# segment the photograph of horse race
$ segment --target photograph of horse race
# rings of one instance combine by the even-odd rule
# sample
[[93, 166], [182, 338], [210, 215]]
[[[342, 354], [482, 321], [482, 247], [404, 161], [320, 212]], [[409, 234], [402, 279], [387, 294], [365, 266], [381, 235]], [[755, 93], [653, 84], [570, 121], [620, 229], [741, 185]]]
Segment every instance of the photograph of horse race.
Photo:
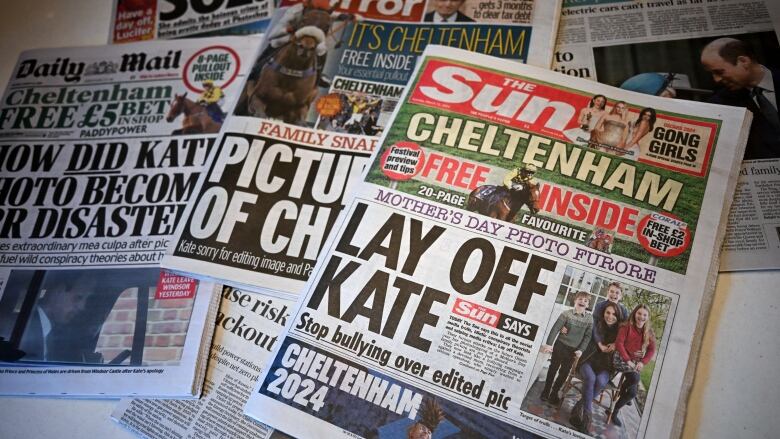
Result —
[[237, 115], [277, 119], [289, 124], [302, 125], [313, 125], [306, 120], [315, 99], [330, 87], [330, 79], [323, 72], [330, 50], [340, 45], [340, 39], [346, 26], [356, 18], [350, 14], [337, 14], [327, 1], [308, 0], [305, 2], [277, 10], [267, 35], [264, 48], [253, 66], [244, 90], [236, 108]]
[[416, 45], [398, 43], [411, 40], [411, 35], [422, 35], [432, 25], [421, 23], [394, 23], [366, 20], [352, 14], [339, 12], [325, 0], [305, 0], [290, 6], [281, 7], [276, 10], [261, 52], [254, 63], [235, 110], [235, 115], [276, 119], [286, 123], [344, 133], [374, 136], [381, 134], [412, 74], [417, 59], [425, 45], [423, 41]]
[[317, 112], [319, 116], [315, 128], [329, 131], [374, 136], [381, 134], [387, 118], [382, 116], [388, 114], [388, 111], [383, 111], [388, 105], [393, 108], [396, 102], [392, 100], [387, 100], [380, 96], [375, 96], [357, 92], [332, 92], [320, 98], [317, 104]]
[[[218, 133], [226, 115], [221, 109], [220, 104], [223, 95], [221, 90], [211, 83], [211, 88], [206, 87], [203, 94], [194, 100], [188, 98], [186, 93], [180, 94], [175, 94], [165, 118], [168, 123], [173, 123], [179, 116], [183, 116], [181, 124], [181, 128], [174, 129], [171, 133], [173, 135], [196, 134], [202, 133], [207, 134]], [[208, 102], [208, 98], [203, 97], [209, 93], [209, 90], [219, 90], [220, 97], [213, 102]]]

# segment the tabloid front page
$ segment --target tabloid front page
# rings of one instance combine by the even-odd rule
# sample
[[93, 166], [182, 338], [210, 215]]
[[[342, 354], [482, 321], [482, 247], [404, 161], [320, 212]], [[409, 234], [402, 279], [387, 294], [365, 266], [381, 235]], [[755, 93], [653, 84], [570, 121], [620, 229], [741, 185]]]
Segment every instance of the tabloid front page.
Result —
[[154, 399], [127, 399], [120, 402], [112, 416], [117, 422], [141, 436], [152, 439], [157, 438], [184, 437], [197, 438], [215, 437], [268, 438], [284, 437], [270, 428], [245, 417], [243, 413], [243, 406], [248, 398], [289, 317], [289, 308], [294, 307], [294, 302], [226, 286], [222, 290], [221, 308], [216, 318], [216, 327], [209, 357], [203, 394], [198, 401], [178, 401]]
[[[442, 44], [548, 68], [551, 62], [560, 8], [560, 0], [548, 1], [515, 0], [502, 2], [467, 0], [348, 1], [333, 1], [329, 10], [313, 8], [309, 1], [282, 1], [275, 12], [263, 52], [256, 62], [245, 88], [246, 100], [237, 106], [237, 114], [279, 119], [289, 123], [338, 132], [377, 136], [381, 134], [412, 73], [417, 59], [427, 44]], [[305, 45], [314, 52], [308, 62], [290, 52], [295, 45]], [[438, 19], [440, 12], [451, 21], [443, 22]]]
[[[625, 91], [527, 66], [449, 48], [429, 47], [352, 201], [324, 249], [270, 363], [246, 406], [246, 414], [289, 434], [304, 437], [421, 437], [432, 432], [448, 437], [510, 438], [531, 436], [661, 438], [678, 434], [690, 382], [687, 365], [696, 355], [695, 331], [712, 292], [727, 203], [736, 183], [736, 169], [744, 147], [750, 116], [744, 109], [667, 100]], [[600, 95], [610, 97], [609, 116], [594, 138], [579, 143], [579, 113]], [[667, 148], [680, 148], [691, 161], [667, 156], [651, 147], [654, 127], [663, 131]], [[627, 130], [633, 142], [620, 141]]]
[[320, 250], [347, 199], [354, 183], [358, 181], [377, 142], [373, 137], [333, 133], [250, 117], [231, 116], [211, 164], [178, 229], [178, 235], [162, 265], [183, 273], [261, 289], [266, 292], [290, 298], [298, 297], [313, 268]]
[[[178, 361], [189, 324], [203, 325], [211, 294], [201, 293], [202, 300], [192, 299], [197, 283], [177, 276], [160, 276], [159, 264], [210, 154], [226, 111], [231, 110], [238, 96], [239, 86], [258, 47], [259, 39], [215, 39], [28, 51], [21, 55], [0, 105], [0, 203], [0, 315], [3, 359], [25, 365], [55, 363], [87, 364], [86, 372], [101, 364], [140, 366]], [[139, 391], [131, 386], [110, 386], [110, 379], [85, 387], [83, 381], [73, 380], [67, 394], [131, 394]], [[150, 353], [143, 344], [172, 349], [167, 355]], [[23, 393], [23, 387], [11, 386], [10, 380], [4, 380], [3, 392]], [[65, 393], [64, 387], [51, 386], [52, 393]], [[162, 386], [159, 394], [176, 394]], [[35, 392], [45, 392], [43, 379]], [[190, 312], [200, 320], [188, 320]], [[132, 354], [119, 354], [127, 348]]]
[[156, 39], [171, 39], [216, 36], [259, 34], [265, 31], [269, 23], [275, 0], [114, 0], [109, 42], [114, 44]]
[[[777, 2], [763, 0], [677, 1], [603, 1], [564, 1], [557, 45], [553, 65], [554, 70], [634, 91], [680, 99], [747, 107], [753, 114], [753, 120], [721, 257], [721, 270], [726, 271], [780, 268], [780, 215], [778, 194], [780, 190], [780, 121], [778, 117], [776, 93], [780, 84], [780, 47], [767, 7]], [[760, 97], [753, 93], [757, 86], [766, 91]]]

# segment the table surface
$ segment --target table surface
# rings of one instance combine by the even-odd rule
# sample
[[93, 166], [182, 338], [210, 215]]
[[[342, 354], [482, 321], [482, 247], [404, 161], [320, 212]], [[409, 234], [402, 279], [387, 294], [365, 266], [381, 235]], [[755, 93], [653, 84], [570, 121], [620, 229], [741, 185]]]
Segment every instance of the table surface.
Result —
[[[707, 324], [693, 389], [689, 401], [683, 438], [775, 438], [780, 436], [780, 388], [775, 372], [780, 362], [780, 351], [777, 337], [780, 332], [780, 315], [778, 301], [780, 297], [780, 271], [723, 274], [719, 277], [712, 310]], [[4, 88], [20, 51], [33, 48], [104, 44], [108, 39], [112, 0], [80, 0], [76, 1], [26, 0], [25, 2], [5, 1], [0, 19], [0, 82]], [[109, 416], [115, 404], [114, 400], [73, 400], [34, 398], [0, 398], [0, 436], [6, 439], [15, 438], [109, 437], [128, 438], [133, 436], [112, 422]]]

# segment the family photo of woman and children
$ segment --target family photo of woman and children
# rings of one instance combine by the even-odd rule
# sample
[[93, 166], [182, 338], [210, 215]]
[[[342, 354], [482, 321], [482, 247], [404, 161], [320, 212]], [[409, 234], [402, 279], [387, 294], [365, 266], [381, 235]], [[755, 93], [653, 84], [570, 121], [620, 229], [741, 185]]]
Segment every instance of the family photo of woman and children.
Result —
[[537, 379], [532, 383], [522, 407], [525, 411], [594, 437], [632, 438], [636, 437], [654, 370], [672, 300], [668, 297], [569, 267], [566, 271], [551, 318], [548, 332], [541, 345], [538, 363], [547, 365], [546, 371], [542, 368]]

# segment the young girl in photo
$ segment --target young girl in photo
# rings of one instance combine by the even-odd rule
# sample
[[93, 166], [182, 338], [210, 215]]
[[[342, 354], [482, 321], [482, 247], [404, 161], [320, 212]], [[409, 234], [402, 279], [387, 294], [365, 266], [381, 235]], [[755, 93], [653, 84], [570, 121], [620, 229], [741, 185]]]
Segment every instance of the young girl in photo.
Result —
[[620, 409], [636, 397], [641, 371], [652, 359], [656, 350], [655, 336], [651, 327], [649, 308], [643, 304], [639, 304], [634, 308], [626, 322], [619, 328], [615, 342], [615, 348], [621, 358], [632, 370], [624, 373], [624, 382], [620, 390], [620, 396], [616, 403], [611, 421], [615, 425], [622, 426], [622, 422], [619, 416]]

